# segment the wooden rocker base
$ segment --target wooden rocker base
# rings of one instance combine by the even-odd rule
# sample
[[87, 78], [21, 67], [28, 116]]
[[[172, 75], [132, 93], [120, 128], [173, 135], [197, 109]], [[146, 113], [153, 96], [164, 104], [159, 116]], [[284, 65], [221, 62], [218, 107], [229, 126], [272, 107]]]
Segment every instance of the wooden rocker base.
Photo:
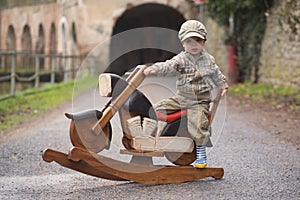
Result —
[[147, 184], [162, 184], [179, 183], [201, 179], [209, 177], [212, 177], [216, 179], [221, 179], [224, 174], [223, 168], [212, 168], [198, 169], [191, 166], [170, 166], [148, 165], [144, 165], [133, 163], [127, 163], [102, 156], [77, 147], [70, 148], [69, 154], [65, 154], [54, 150], [48, 149], [44, 150], [42, 157], [46, 162], [50, 162], [54, 161], [65, 167], [90, 175], [105, 179], [119, 181], [132, 181]]
[[68, 155], [64, 153], [50, 149], [45, 149], [42, 154], [43, 160], [47, 162], [51, 162], [55, 161], [56, 162], [64, 167], [77, 171], [82, 173], [101, 178], [109, 180], [120, 181], [128, 181], [125, 179], [123, 179], [117, 176], [112, 175], [98, 170], [91, 166], [87, 163], [83, 161], [74, 162], [73, 160], [69, 159]]

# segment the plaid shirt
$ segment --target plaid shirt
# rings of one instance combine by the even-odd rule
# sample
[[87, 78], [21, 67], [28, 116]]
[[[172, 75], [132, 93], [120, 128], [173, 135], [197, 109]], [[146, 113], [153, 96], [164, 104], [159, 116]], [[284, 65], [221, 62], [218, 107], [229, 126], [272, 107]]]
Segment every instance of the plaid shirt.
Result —
[[164, 76], [174, 74], [178, 75], [177, 76], [176, 86], [179, 92], [185, 94], [200, 95], [211, 91], [214, 87], [218, 87], [227, 88], [228, 86], [226, 81], [226, 77], [222, 74], [215, 62], [214, 56], [212, 56], [204, 50], [203, 50], [200, 55], [194, 58], [194, 56], [187, 52], [182, 52], [175, 56], [171, 59], [164, 62], [159, 62], [154, 64], [150, 67], [156, 71], [158, 76]]

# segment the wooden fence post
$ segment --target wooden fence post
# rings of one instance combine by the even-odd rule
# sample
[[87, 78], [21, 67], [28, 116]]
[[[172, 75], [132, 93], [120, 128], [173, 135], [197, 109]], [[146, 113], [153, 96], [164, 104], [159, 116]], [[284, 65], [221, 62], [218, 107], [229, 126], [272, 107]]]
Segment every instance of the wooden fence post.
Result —
[[39, 86], [40, 76], [39, 78], [40, 73], [39, 70], [40, 66], [39, 68], [40, 62], [39, 55], [36, 54], [35, 57], [35, 88], [38, 88]]
[[[7, 59], [11, 60], [8, 67], [12, 68], [9, 75], [1, 76], [0, 79], [0, 83], [8, 81], [10, 82], [10, 91], [5, 94], [7, 98], [15, 96], [17, 91], [17, 83], [23, 84], [23, 82], [28, 83], [28, 82], [32, 83], [34, 80], [34, 88], [39, 88], [41, 85], [40, 80], [41, 82], [41, 75], [50, 76], [50, 83], [55, 85], [56, 71], [60, 76], [62, 70], [64, 82], [67, 83], [71, 80], [76, 78], [76, 73], [79, 69], [79, 65], [81, 60], [81, 54], [77, 55], [71, 55], [53, 54], [49, 55], [43, 54], [27, 54], [23, 52], [11, 51], [0, 51], [0, 61], [3, 55], [5, 55]], [[35, 61], [35, 71], [33, 75], [31, 71], [29, 75], [26, 72], [25, 75], [26, 76], [18, 75], [18, 64], [19, 56], [24, 57], [23, 61], [29, 58], [32, 60], [34, 57]], [[51, 66], [50, 72], [47, 64], [47, 70], [40, 69], [43, 63], [42, 60], [46, 57], [50, 57], [51, 61]], [[90, 73], [95, 69], [89, 67], [95, 67], [88, 65], [87, 72], [81, 73], [81, 76], [90, 75], [94, 75]], [[33, 64], [31, 61], [30, 65], [31, 69]], [[0, 101], [5, 98], [0, 97]], [[0, 62], [0, 66], [4, 63]], [[27, 76], [32, 75], [29, 77]]]
[[17, 53], [13, 52], [11, 54], [11, 74], [10, 83], [11, 81], [10, 94], [12, 96], [14, 96], [16, 91], [16, 72], [15, 74], [16, 66], [16, 54]]
[[51, 56], [50, 60], [51, 58], [51, 84], [54, 84], [55, 82], [55, 64], [56, 58], [53, 56]]
[[68, 72], [69, 74], [68, 63], [67, 56], [63, 55], [62, 54], [63, 63], [64, 77], [64, 83], [68, 83]]

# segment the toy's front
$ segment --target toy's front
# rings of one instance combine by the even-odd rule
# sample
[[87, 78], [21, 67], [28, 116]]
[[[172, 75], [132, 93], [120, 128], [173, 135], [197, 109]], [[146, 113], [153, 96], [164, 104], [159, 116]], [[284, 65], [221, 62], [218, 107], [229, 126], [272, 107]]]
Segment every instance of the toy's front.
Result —
[[[99, 93], [101, 96], [110, 97], [109, 101], [105, 104], [101, 110], [89, 110], [78, 113], [72, 114], [67, 113], [66, 116], [71, 120], [70, 129], [70, 138], [73, 146], [70, 150], [68, 154], [49, 149], [44, 150], [43, 155], [43, 159], [48, 162], [55, 161], [65, 167], [84, 173], [102, 178], [113, 180], [130, 180], [143, 183], [150, 184], [179, 183], [209, 177], [213, 177], [219, 179], [223, 177], [224, 172], [222, 168], [213, 168], [197, 169], [190, 165], [196, 160], [195, 145], [188, 132], [186, 126], [187, 121], [186, 116], [186, 111], [182, 110], [172, 113], [160, 113], [154, 110], [151, 102], [143, 93], [137, 89], [145, 77], [143, 72], [147, 66], [143, 66], [135, 69], [126, 79], [114, 74], [106, 73], [100, 74], [99, 79]], [[116, 160], [100, 154], [105, 149], [109, 152], [115, 133], [110, 121], [118, 113], [122, 131], [122, 146], [117, 153], [132, 157], [129, 162]], [[153, 157], [166, 157], [173, 165], [153, 165]]]

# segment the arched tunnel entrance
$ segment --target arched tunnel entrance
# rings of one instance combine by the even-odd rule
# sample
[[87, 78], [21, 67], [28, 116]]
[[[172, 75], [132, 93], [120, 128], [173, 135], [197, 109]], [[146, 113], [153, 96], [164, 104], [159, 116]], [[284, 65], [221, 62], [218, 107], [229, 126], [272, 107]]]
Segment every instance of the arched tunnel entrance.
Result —
[[[153, 3], [147, 3], [132, 8], [125, 11], [117, 20], [113, 28], [110, 46], [110, 63], [106, 71], [121, 75], [137, 65], [142, 64], [147, 64], [165, 60], [170, 58], [183, 49], [177, 36], [177, 32], [180, 28], [181, 25], [185, 20], [181, 13], [171, 7], [165, 5]], [[134, 29], [137, 30], [141, 30], [134, 33], [134, 35], [130, 37], [118, 37], [126, 31]], [[158, 44], [153, 46], [168, 46], [172, 49], [160, 48], [149, 48], [149, 43]], [[160, 30], [174, 30], [169, 33], [163, 33], [162, 35]], [[131, 48], [139, 41], [139, 49]], [[154, 29], [156, 28], [148, 29], [143, 27], [159, 27], [164, 29]], [[131, 31], [128, 32], [131, 34]]]

